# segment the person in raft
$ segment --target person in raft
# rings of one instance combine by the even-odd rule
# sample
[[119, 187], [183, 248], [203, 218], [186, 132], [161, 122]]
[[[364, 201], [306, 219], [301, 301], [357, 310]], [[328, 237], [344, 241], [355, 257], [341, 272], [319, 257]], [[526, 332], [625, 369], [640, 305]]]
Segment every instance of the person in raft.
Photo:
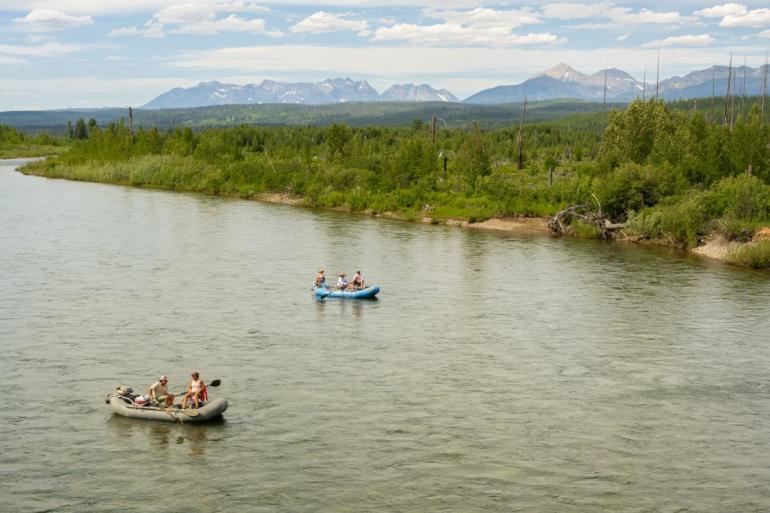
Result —
[[326, 286], [325, 279], [326, 281], [324, 269], [320, 269], [316, 277], [315, 282], [315, 287], [321, 287], [325, 288]]
[[337, 288], [340, 290], [346, 290], [349, 284], [349, 283], [346, 278], [345, 279], [346, 275], [345, 273], [340, 273], [337, 282]]
[[182, 408], [186, 408], [191, 401], [197, 409], [200, 402], [207, 400], [207, 395], [205, 383], [203, 381], [200, 377], [198, 372], [196, 371], [191, 374], [191, 380], [188, 386], [188, 390], [182, 400]]
[[167, 383], [168, 379], [166, 375], [161, 375], [158, 381], [151, 386], [149, 390], [149, 394], [151, 399], [160, 405], [164, 405], [168, 407], [172, 406], [174, 401], [174, 395], [168, 393]]
[[364, 287], [364, 279], [363, 279], [360, 271], [357, 271], [352, 280], [351, 284], [353, 289], [356, 290], [362, 290]]

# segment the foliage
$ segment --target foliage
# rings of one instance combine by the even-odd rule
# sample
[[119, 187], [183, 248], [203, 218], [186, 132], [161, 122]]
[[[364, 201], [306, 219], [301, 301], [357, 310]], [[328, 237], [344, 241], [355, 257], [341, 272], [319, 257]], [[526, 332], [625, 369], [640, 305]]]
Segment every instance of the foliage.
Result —
[[50, 155], [60, 153], [64, 148], [64, 141], [58, 137], [53, 137], [46, 133], [42, 133], [34, 135], [29, 135], [14, 128], [6, 125], [0, 124], [0, 158], [11, 158], [30, 157]]
[[730, 261], [737, 264], [757, 269], [766, 269], [770, 268], [770, 240], [765, 240], [754, 243], [742, 245], [734, 249], [729, 256]]
[[[440, 127], [434, 144], [429, 125], [412, 115], [402, 126], [353, 126], [339, 122], [326, 126], [237, 126], [196, 131], [184, 126], [167, 129], [137, 127], [133, 135], [122, 121], [104, 124], [86, 122], [86, 137], [78, 138], [80, 120], [76, 123], [69, 151], [34, 168], [37, 174], [248, 197], [265, 192], [290, 192], [311, 205], [374, 212], [395, 212], [410, 218], [484, 220], [489, 217], [518, 215], [547, 216], [574, 204], [596, 204], [614, 221], [628, 220], [630, 228], [642, 236], [666, 239], [683, 246], [695, 246], [704, 235], [716, 230], [733, 239], [747, 240], [757, 226], [770, 220], [770, 130], [756, 108], [734, 122], [733, 126], [710, 123], [702, 113], [678, 110], [657, 100], [637, 101], [622, 111], [611, 112], [604, 132], [568, 120], [526, 125], [523, 131], [525, 169], [516, 169], [516, 117], [510, 116], [508, 127], [489, 129], [476, 122], [470, 128]], [[574, 227], [581, 236], [594, 236], [585, 226]]]

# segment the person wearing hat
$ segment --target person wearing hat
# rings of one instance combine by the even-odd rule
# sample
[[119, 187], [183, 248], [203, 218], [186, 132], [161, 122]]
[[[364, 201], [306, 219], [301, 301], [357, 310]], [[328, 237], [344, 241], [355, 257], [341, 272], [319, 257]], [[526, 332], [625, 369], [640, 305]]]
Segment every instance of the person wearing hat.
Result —
[[175, 397], [173, 394], [169, 394], [167, 386], [168, 379], [166, 375], [161, 375], [158, 382], [154, 383], [149, 390], [149, 394], [152, 400], [159, 404], [165, 404], [166, 408], [172, 406]]
[[346, 274], [344, 273], [340, 273], [339, 276], [337, 283], [337, 288], [340, 290], [344, 290], [348, 287], [349, 283], [346, 279]]
[[315, 282], [315, 286], [318, 287], [326, 287], [325, 278], [325, 274], [324, 269], [320, 269], [316, 277]]

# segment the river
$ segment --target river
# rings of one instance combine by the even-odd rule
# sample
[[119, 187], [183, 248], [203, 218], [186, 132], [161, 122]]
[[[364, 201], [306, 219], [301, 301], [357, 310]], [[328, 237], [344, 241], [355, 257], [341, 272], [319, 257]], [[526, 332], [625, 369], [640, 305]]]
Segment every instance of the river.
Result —
[[[0, 512], [318, 512], [735, 512], [770, 511], [770, 275], [638, 247], [437, 227], [231, 199], [23, 176], [10, 161], [0, 162], [0, 373], [4, 386], [0, 432]], [[173, 390], [183, 390], [192, 369], [223, 384], [211, 393], [231, 403], [223, 421], [205, 426], [153, 423], [112, 416], [103, 398], [120, 383], [144, 390], [163, 372]], [[383, 287], [380, 299], [372, 302], [313, 301], [309, 288], [319, 266], [332, 276], [361, 270], [366, 279]]]

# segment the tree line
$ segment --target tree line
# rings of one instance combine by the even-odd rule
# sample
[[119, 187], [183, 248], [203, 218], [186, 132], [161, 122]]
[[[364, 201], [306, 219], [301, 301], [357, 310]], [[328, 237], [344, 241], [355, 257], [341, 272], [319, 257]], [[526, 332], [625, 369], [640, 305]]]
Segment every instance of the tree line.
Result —
[[511, 215], [547, 216], [569, 205], [594, 203], [613, 220], [626, 223], [641, 236], [668, 238], [681, 245], [695, 245], [702, 236], [718, 230], [731, 238], [745, 238], [770, 218], [770, 129], [757, 105], [728, 125], [712, 121], [707, 112], [677, 109], [656, 100], [636, 100], [624, 109], [610, 112], [603, 131], [576, 127], [562, 121], [527, 125], [488, 129], [477, 124], [469, 128], [453, 128], [420, 120], [403, 127], [369, 126], [355, 128], [339, 122], [326, 127], [305, 126], [279, 127], [242, 126], [195, 131], [189, 128], [131, 130], [122, 121], [101, 126], [79, 119], [72, 128], [71, 149], [39, 167], [39, 172], [78, 178], [250, 197], [266, 192], [280, 192], [301, 197], [310, 205], [374, 212], [397, 212], [406, 217], [430, 217], [437, 220], [458, 217], [474, 220]]

